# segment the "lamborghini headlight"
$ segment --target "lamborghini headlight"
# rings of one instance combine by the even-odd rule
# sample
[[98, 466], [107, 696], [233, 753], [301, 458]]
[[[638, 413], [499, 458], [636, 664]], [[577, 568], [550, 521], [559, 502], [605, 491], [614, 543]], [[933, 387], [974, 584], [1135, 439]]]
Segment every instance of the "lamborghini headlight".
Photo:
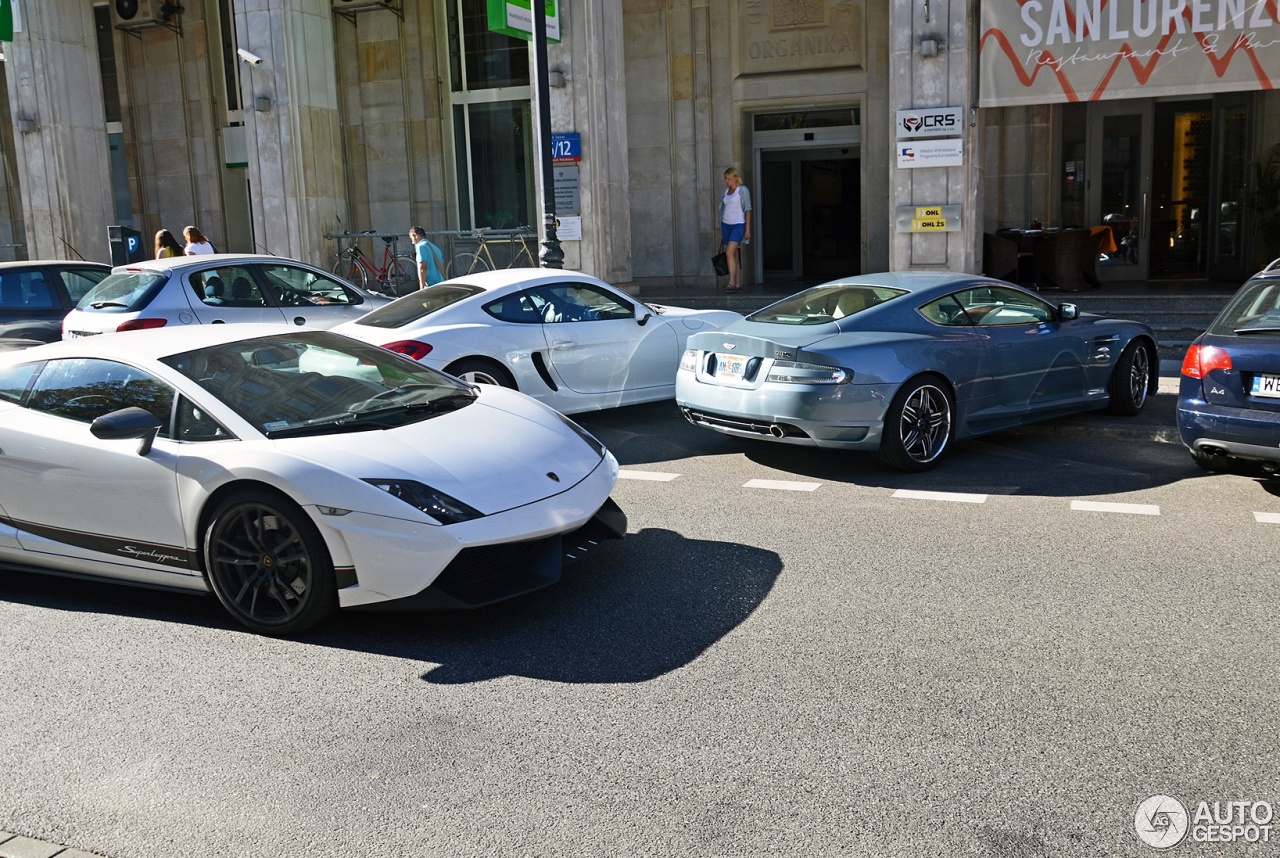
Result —
[[365, 479], [364, 481], [387, 492], [393, 496], [429, 515], [444, 524], [454, 524], [482, 517], [483, 513], [452, 497], [417, 481], [393, 479]]

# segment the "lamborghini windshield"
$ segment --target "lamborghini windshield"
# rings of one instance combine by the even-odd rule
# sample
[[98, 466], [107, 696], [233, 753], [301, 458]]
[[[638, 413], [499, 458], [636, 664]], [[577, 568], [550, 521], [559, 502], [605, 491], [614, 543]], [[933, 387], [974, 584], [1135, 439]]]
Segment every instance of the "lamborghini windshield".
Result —
[[392, 352], [325, 331], [302, 331], [246, 339], [170, 356], [163, 361], [202, 386], [269, 437], [276, 438], [390, 428], [470, 405], [476, 392], [466, 384]]

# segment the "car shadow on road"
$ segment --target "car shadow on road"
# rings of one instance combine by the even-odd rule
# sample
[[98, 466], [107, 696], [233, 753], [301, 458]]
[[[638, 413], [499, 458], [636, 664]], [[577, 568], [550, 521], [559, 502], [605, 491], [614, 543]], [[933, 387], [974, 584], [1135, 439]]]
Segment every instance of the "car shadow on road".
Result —
[[[438, 664], [422, 676], [433, 684], [463, 684], [511, 675], [568, 683], [629, 683], [649, 681], [690, 663], [749, 617], [769, 594], [783, 568], [778, 554], [756, 547], [718, 541], [689, 539], [672, 530], [650, 528], [604, 544], [586, 558], [567, 567], [559, 583], [532, 594], [475, 611], [448, 613], [345, 611], [295, 638], [298, 642]], [[196, 599], [186, 594], [20, 572], [0, 571], [0, 600], [57, 611], [109, 615], [245, 632], [212, 596]]]
[[777, 553], [746, 545], [689, 539], [672, 530], [649, 528], [601, 546], [592, 555], [566, 568], [560, 583], [530, 595], [473, 612], [424, 614], [345, 612], [304, 638], [309, 643], [436, 663], [422, 678], [432, 684], [472, 683], [509, 675], [569, 683], [631, 683], [649, 681], [688, 664], [747, 619], [765, 599], [783, 569]]
[[776, 478], [804, 478], [881, 488], [1059, 497], [1116, 494], [1208, 476], [1193, 463], [1181, 444], [1108, 437], [1101, 431], [1094, 433], [1085, 417], [1046, 422], [954, 443], [934, 469], [913, 475], [886, 467], [873, 453], [812, 448], [728, 436], [689, 424], [670, 401], [578, 415], [574, 418], [609, 447], [624, 468], [640, 469], [650, 465], [679, 472], [678, 462], [702, 456], [739, 456], [776, 473]]

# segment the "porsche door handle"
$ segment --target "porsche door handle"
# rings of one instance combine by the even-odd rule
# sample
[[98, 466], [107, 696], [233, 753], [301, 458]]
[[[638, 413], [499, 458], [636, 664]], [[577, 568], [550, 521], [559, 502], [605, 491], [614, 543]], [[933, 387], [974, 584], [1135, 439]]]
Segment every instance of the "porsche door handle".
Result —
[[575, 347], [577, 343], [571, 340], [557, 340], [552, 342], [552, 348], [555, 350], [566, 350]]

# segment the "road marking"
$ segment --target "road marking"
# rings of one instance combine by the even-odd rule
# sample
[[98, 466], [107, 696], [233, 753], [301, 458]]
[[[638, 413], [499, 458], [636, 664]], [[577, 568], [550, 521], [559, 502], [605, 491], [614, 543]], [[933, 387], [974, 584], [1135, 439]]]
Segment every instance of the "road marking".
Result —
[[628, 479], [648, 481], [671, 481], [679, 477], [679, 474], [659, 472], [638, 471], [632, 470], [620, 470], [618, 475], [620, 479]]
[[1142, 515], [1160, 515], [1160, 506], [1154, 505], [1096, 502], [1075, 500], [1071, 504], [1071, 510], [1076, 511], [1106, 512]]
[[1280, 524], [1280, 513], [1258, 512], [1253, 513], [1256, 523], [1276, 524]]
[[752, 479], [742, 486], [746, 488], [756, 488], [791, 491], [814, 491], [821, 485], [818, 483], [796, 482], [759, 479]]
[[985, 502], [988, 496], [983, 494], [913, 490], [900, 489], [894, 492], [892, 496], [898, 498], [970, 503], [980, 504]]

